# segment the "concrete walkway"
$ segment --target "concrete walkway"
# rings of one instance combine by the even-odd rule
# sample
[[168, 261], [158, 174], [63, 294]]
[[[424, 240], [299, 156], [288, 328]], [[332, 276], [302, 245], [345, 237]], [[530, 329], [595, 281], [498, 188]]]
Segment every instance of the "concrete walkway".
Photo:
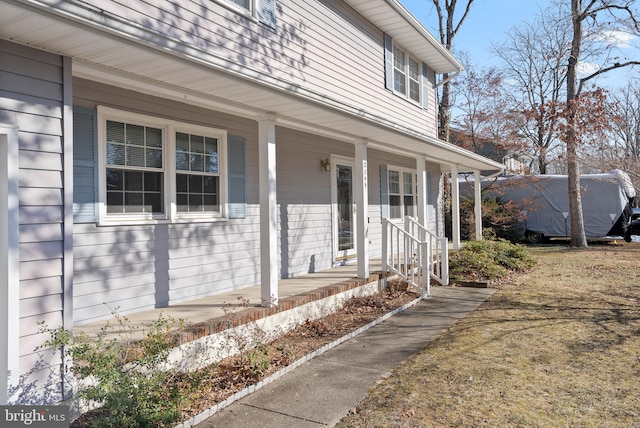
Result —
[[202, 428], [294, 427], [299, 428], [333, 426], [365, 397], [368, 389], [385, 376], [396, 366], [422, 349], [425, 344], [435, 338], [455, 322], [472, 311], [496, 290], [491, 289], [473, 288], [432, 287], [432, 296], [302, 365], [289, 373], [215, 414], [196, 426]]

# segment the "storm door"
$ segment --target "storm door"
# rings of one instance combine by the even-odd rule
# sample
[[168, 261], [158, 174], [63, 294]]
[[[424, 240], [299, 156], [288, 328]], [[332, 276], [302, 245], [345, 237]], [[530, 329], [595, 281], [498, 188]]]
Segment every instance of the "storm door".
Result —
[[332, 199], [333, 213], [334, 261], [340, 261], [355, 258], [356, 254], [355, 249], [356, 230], [355, 225], [355, 208], [353, 186], [353, 174], [354, 164], [353, 159], [334, 157], [332, 164], [332, 183], [333, 195]]

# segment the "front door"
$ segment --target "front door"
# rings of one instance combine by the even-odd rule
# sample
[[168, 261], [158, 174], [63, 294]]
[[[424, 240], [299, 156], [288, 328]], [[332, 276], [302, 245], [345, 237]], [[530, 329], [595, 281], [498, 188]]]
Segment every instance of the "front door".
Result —
[[352, 159], [338, 157], [334, 157], [332, 164], [333, 213], [334, 261], [343, 261], [355, 258], [356, 254], [355, 249], [355, 211], [353, 187], [353, 175], [354, 163]]

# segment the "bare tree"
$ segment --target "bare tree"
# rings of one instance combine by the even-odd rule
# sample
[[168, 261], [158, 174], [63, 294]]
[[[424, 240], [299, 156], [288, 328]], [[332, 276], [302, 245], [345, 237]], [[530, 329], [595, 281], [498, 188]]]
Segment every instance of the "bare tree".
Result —
[[601, 66], [598, 70], [585, 77], [578, 78], [578, 68], [581, 57], [585, 30], [588, 30], [587, 35], [602, 34], [606, 31], [630, 31], [636, 34], [640, 34], [640, 27], [636, 19], [635, 0], [571, 0], [572, 36], [571, 50], [567, 68], [567, 86], [566, 95], [567, 113], [566, 117], [567, 127], [565, 137], [567, 160], [568, 184], [571, 224], [571, 246], [578, 247], [588, 247], [584, 229], [584, 223], [581, 199], [580, 172], [578, 157], [580, 134], [578, 113], [581, 94], [584, 84], [597, 76], [615, 69], [640, 64], [640, 62], [631, 60], [622, 62], [616, 58], [606, 57], [609, 61]]
[[520, 152], [523, 148], [514, 132], [509, 104], [506, 102], [502, 74], [495, 67], [485, 68], [477, 68], [469, 63], [465, 54], [461, 55], [465, 70], [452, 84], [452, 94], [455, 99], [456, 116], [452, 118], [452, 134], [450, 138], [453, 143], [492, 159], [500, 161], [507, 152]]
[[[439, 32], [440, 41], [450, 52], [453, 48], [453, 40], [458, 33], [462, 24], [465, 20], [470, 12], [470, 8], [474, 0], [465, 0], [461, 3], [464, 11], [456, 24], [454, 16], [458, 4], [458, 0], [432, 0], [434, 6], [438, 16]], [[445, 141], [449, 141], [449, 136], [451, 120], [451, 84], [449, 74], [444, 74], [442, 88], [439, 103], [439, 137]]]
[[534, 21], [515, 26], [508, 32], [506, 41], [493, 47], [493, 51], [504, 63], [503, 71], [514, 116], [519, 134], [527, 144], [530, 153], [537, 158], [540, 174], [546, 174], [551, 160], [558, 156], [557, 149], [561, 143], [558, 132], [558, 124], [561, 119], [558, 115], [558, 107], [564, 100], [564, 86], [566, 82], [566, 63], [569, 53], [571, 33], [566, 23], [567, 12], [556, 6], [540, 12]]
[[640, 187], [640, 86], [637, 82], [633, 82], [609, 95], [607, 103], [608, 116], [615, 118], [611, 122], [611, 128], [608, 139], [604, 140], [607, 144], [600, 149], [600, 169], [607, 169], [619, 168], [629, 173], [636, 187]]

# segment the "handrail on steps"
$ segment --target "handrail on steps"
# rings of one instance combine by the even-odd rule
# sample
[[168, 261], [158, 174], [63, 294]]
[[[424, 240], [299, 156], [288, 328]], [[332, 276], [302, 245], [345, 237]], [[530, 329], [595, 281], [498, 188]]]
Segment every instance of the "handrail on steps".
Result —
[[426, 229], [410, 217], [406, 217], [403, 228], [388, 219], [382, 219], [383, 228], [382, 239], [382, 271], [390, 271], [401, 277], [420, 292], [423, 298], [430, 295], [430, 281], [432, 277], [443, 285], [448, 285], [449, 281], [448, 266], [448, 247], [447, 238], [438, 237]]
[[417, 236], [421, 239], [428, 239], [430, 243], [429, 247], [432, 253], [429, 258], [432, 262], [430, 268], [430, 276], [443, 285], [449, 285], [449, 271], [448, 248], [448, 238], [445, 236], [438, 236], [425, 228], [412, 217], [405, 216], [405, 229], [412, 235]]

